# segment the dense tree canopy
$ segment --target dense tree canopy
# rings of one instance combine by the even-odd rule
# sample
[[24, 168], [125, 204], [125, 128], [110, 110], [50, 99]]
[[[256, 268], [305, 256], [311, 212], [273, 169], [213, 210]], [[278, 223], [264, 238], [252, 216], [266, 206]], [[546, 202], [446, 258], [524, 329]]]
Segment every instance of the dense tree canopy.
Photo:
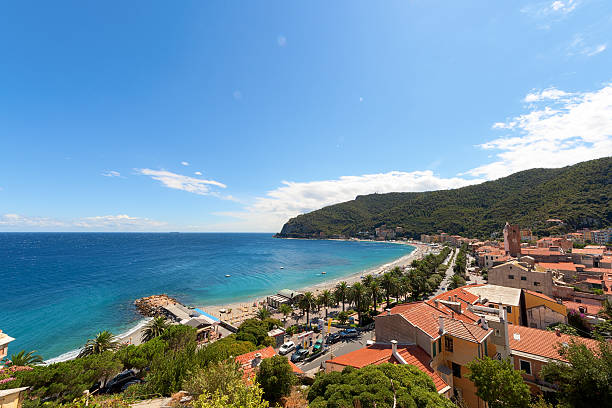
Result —
[[362, 408], [389, 408], [393, 406], [395, 400], [398, 407], [453, 407], [454, 405], [447, 399], [438, 394], [431, 378], [412, 365], [399, 365], [386, 363], [375, 366], [369, 366], [359, 369], [347, 368], [342, 372], [323, 373], [317, 374], [315, 380], [308, 393], [309, 407], [314, 408], [336, 408], [353, 407], [358, 402]]
[[484, 358], [475, 360], [468, 364], [469, 373], [468, 377], [475, 385], [477, 389], [477, 395], [488, 404], [489, 408], [528, 408], [530, 400], [530, 394], [528, 385], [523, 381], [520, 370], [514, 370], [510, 360], [501, 361], [495, 360], [485, 356]]
[[552, 362], [545, 365], [542, 370], [542, 375], [545, 380], [557, 384], [559, 388], [559, 397], [561, 401], [572, 407], [580, 408], [606, 406], [612, 405], [612, 345], [601, 340], [598, 350], [592, 351], [582, 343], [572, 342], [566, 346], [559, 346], [559, 354], [568, 360], [569, 364]]

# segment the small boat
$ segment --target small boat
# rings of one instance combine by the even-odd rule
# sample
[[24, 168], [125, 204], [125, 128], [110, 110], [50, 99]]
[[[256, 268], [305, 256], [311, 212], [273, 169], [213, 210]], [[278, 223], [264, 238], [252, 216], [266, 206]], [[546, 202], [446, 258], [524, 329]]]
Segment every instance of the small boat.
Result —
[[324, 271], [320, 273], [323, 275], [324, 275], [327, 273]]
[[227, 278], [232, 276], [230, 274], [226, 274], [225, 277]]
[[284, 269], [283, 265], [282, 267], [281, 265], [280, 269]]

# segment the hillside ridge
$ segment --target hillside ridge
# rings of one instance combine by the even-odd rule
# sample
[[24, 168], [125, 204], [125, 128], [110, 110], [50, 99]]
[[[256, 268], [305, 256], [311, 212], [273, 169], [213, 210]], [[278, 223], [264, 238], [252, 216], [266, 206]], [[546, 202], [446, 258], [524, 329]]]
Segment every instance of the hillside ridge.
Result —
[[[450, 190], [360, 195], [353, 200], [329, 206], [289, 219], [277, 237], [306, 238], [364, 237], [372, 234], [375, 228], [384, 225], [395, 228], [401, 226], [400, 236], [412, 238], [442, 230], [451, 234], [487, 238], [495, 231], [500, 231], [506, 221], [519, 224], [522, 228], [530, 228], [539, 235], [546, 235], [584, 227], [599, 228], [612, 225], [612, 208], [610, 204], [612, 193], [612, 156], [560, 168], [547, 169], [539, 168], [522, 171], [499, 179]], [[564, 226], [551, 226], [545, 221], [551, 218], [564, 220]]]

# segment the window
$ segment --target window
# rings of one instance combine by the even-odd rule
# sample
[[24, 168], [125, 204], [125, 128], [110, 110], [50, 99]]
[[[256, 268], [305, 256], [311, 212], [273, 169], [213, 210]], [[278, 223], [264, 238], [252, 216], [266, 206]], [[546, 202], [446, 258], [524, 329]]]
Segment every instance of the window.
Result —
[[512, 280], [514, 279], [514, 275], [510, 274], [509, 276], [508, 274], [508, 278]]
[[525, 371], [526, 374], [531, 375], [531, 364], [529, 361], [519, 360], [520, 364], [520, 369], [524, 371]]
[[504, 307], [506, 308], [506, 312], [509, 314], [512, 313], [512, 308], [513, 307], [509, 306]]
[[451, 352], [453, 352], [453, 339], [449, 337], [445, 337], [445, 350]]
[[484, 345], [484, 353], [486, 357], [488, 354], [487, 340], [485, 338]]
[[442, 341], [441, 337], [438, 341], [438, 352], [441, 353], [442, 349]]
[[534, 286], [540, 286], [540, 282], [534, 281]]
[[436, 357], [437, 351], [437, 345], [435, 341], [433, 344], [433, 357]]
[[452, 364], [452, 368], [453, 376], [459, 378], [461, 378], [461, 365], [457, 364], [453, 362]]
[[528, 279], [524, 276], [522, 276], [520, 277], [521, 281], [525, 281]]

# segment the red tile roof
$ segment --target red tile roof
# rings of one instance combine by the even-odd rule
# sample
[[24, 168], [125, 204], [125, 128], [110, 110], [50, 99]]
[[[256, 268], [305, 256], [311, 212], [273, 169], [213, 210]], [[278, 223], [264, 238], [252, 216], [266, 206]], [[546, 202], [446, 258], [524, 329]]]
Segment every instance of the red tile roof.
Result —
[[[376, 365], [384, 363], [389, 363], [400, 364], [392, 354], [392, 347], [387, 345], [375, 344], [343, 355], [325, 362], [329, 364], [337, 364], [343, 366], [349, 366], [357, 368], [361, 368], [370, 365]], [[413, 365], [426, 374], [433, 380], [438, 392], [448, 386], [442, 379], [430, 366], [431, 359], [427, 353], [421, 348], [415, 345], [403, 346], [398, 345], [397, 348], [398, 353], [408, 364]]]
[[556, 263], [544, 262], [540, 262], [537, 264], [546, 269], [551, 269], [565, 271], [571, 271], [576, 272], [576, 266], [584, 266], [582, 265], [577, 265], [571, 262], [560, 262]]
[[529, 290], [526, 290], [524, 291], [530, 294], [541, 298], [556, 303], [556, 300], [544, 294]]
[[584, 343], [588, 347], [592, 349], [597, 349], [597, 341], [593, 340], [561, 333], [558, 335], [553, 331], [542, 330], [538, 329], [515, 325], [508, 325], [509, 341], [511, 350], [526, 353], [545, 358], [565, 361], [567, 360], [559, 355], [556, 348], [562, 345], [563, 343], [568, 344], [573, 340]]
[[521, 248], [521, 254], [524, 255], [541, 255], [545, 256], [550, 255], [564, 255], [564, 253], [559, 251], [551, 251], [550, 248]]
[[582, 307], [584, 311], [585, 314], [590, 315], [595, 315], [599, 313], [599, 311], [601, 311], [603, 307], [600, 305], [589, 304], [583, 303], [579, 303], [572, 301], [563, 301], [563, 305], [565, 305], [567, 309], [572, 309], [578, 311], [580, 307]]
[[[273, 347], [269, 346], [266, 348], [262, 349], [243, 354], [235, 357], [235, 361], [239, 364], [241, 368], [244, 373], [244, 377], [249, 379], [255, 377], [255, 368], [250, 365], [256, 354], [261, 354], [261, 359], [270, 358], [276, 355], [276, 352]], [[291, 366], [294, 373], [299, 374], [304, 372], [289, 360], [290, 367]]]
[[430, 337], [436, 339], [439, 335], [438, 315], [439, 316], [448, 314], [447, 313], [426, 302], [415, 302], [396, 306], [391, 309], [391, 314], [400, 314], [413, 325], [415, 326], [424, 332]]
[[455, 337], [472, 342], [479, 343], [483, 341], [492, 331], [492, 329], [485, 330], [479, 325], [472, 323], [468, 323], [455, 319], [447, 318], [443, 318], [445, 332]]

